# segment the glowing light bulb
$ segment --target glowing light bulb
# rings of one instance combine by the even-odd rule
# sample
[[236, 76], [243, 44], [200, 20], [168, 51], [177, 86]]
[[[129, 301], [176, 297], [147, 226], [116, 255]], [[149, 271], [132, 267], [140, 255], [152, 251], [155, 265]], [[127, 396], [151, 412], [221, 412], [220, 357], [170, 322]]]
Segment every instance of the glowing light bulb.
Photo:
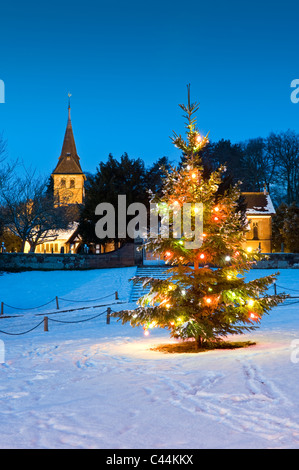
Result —
[[216, 215], [214, 218], [215, 221], [218, 221], [219, 219]]
[[212, 300], [210, 299], [212, 298], [206, 298], [205, 300], [207, 304], [210, 304]]
[[214, 209], [215, 212], [219, 212], [219, 208], [217, 205]]
[[191, 175], [192, 180], [193, 179], [196, 179], [197, 175], [194, 171]]
[[232, 276], [231, 275], [227, 275], [227, 280], [231, 280], [232, 278]]
[[254, 304], [254, 300], [252, 299], [251, 299], [248, 301], [248, 305], [251, 306], [255, 305]]
[[165, 305], [168, 310], [171, 306], [172, 305], [168, 303]]
[[200, 259], [204, 259], [205, 258], [205, 254], [203, 253], [200, 254]]
[[247, 252], [250, 253], [252, 252], [252, 247], [247, 247]]
[[230, 256], [226, 256], [225, 259], [225, 261], [230, 261], [231, 259], [231, 257]]
[[168, 257], [172, 256], [171, 255], [171, 252], [168, 251], [164, 254]]
[[149, 336], [149, 332], [146, 328], [146, 330], [144, 330], [144, 336]]
[[184, 297], [186, 293], [186, 291], [184, 289], [181, 291], [181, 293]]
[[251, 312], [253, 313], [249, 313], [251, 314], [249, 315], [251, 319], [256, 320], [258, 319], [258, 317], [255, 313]]

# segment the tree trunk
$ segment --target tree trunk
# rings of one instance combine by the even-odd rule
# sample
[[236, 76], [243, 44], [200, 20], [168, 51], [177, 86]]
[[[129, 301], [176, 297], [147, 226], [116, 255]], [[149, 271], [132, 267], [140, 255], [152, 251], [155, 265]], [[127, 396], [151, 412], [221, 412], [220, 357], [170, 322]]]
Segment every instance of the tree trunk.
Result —
[[24, 253], [26, 240], [22, 240], [21, 247], [20, 251], [23, 253]]
[[195, 346], [196, 350], [198, 350], [202, 348], [203, 344], [203, 338], [199, 336], [200, 337], [196, 337], [195, 340]]

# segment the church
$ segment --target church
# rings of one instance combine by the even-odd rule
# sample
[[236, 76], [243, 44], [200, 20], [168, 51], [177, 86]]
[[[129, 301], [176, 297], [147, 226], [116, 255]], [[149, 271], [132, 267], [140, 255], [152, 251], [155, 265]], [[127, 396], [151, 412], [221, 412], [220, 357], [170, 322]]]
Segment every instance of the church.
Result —
[[54, 187], [54, 197], [56, 205], [75, 204], [83, 204], [84, 198], [84, 184], [86, 177], [82, 170], [80, 163], [80, 159], [77, 153], [75, 141], [72, 127], [70, 102], [68, 108], [68, 119], [61, 154], [59, 157], [58, 162], [51, 176], [52, 176]]
[[[61, 152], [56, 166], [51, 175], [53, 182], [53, 186], [55, 205], [84, 204], [84, 196], [85, 194], [84, 185], [86, 177], [82, 169], [76, 147], [72, 125], [70, 101], [69, 100], [68, 111], [68, 119]], [[246, 244], [245, 248], [249, 251], [258, 250], [263, 253], [272, 253], [272, 217], [276, 213], [269, 194], [264, 189], [264, 192], [243, 192], [247, 207], [246, 211], [248, 223], [248, 230]], [[78, 223], [75, 222], [68, 231], [60, 231], [55, 241], [38, 245], [35, 251], [37, 253], [76, 253], [81, 245], [81, 241], [78, 231]], [[145, 254], [145, 263], [153, 261], [150, 254]], [[100, 248], [96, 249], [96, 253], [100, 253]], [[25, 247], [25, 251], [29, 251], [29, 247]], [[110, 247], [105, 251], [111, 251]]]
[[[77, 151], [72, 127], [70, 102], [69, 100], [68, 111], [68, 119], [61, 152], [56, 166], [51, 175], [53, 182], [54, 200], [56, 206], [72, 204], [84, 204], [84, 184], [86, 177], [82, 170], [79, 157]], [[44, 243], [37, 246], [35, 252], [38, 253], [76, 253], [81, 244], [81, 240], [77, 231], [78, 223], [74, 222], [68, 230], [63, 230], [59, 231], [58, 235], [54, 241]], [[29, 252], [29, 246], [27, 243], [25, 247], [25, 252]]]

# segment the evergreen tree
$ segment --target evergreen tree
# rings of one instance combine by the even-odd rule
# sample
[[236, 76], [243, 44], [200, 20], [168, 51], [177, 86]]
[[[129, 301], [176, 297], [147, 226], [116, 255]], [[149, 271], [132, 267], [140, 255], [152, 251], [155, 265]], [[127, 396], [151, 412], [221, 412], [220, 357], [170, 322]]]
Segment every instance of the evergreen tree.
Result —
[[277, 208], [274, 218], [273, 216], [273, 244], [274, 250], [280, 252], [282, 248], [286, 252], [299, 253], [299, 240], [298, 236], [299, 228], [299, 207], [294, 203], [289, 206], [283, 203]]
[[145, 183], [148, 189], [152, 193], [157, 194], [161, 192], [163, 185], [163, 180], [167, 173], [171, 168], [170, 162], [166, 156], [160, 158], [147, 170], [146, 175], [146, 179]]
[[[101, 162], [95, 175], [87, 175], [87, 180], [85, 186], [86, 191], [85, 204], [81, 213], [79, 230], [84, 242], [87, 243], [100, 244], [104, 246], [110, 242], [119, 242], [122, 244], [126, 242], [132, 242], [132, 239], [128, 238], [99, 239], [95, 233], [95, 225], [100, 217], [95, 215], [95, 209], [98, 204], [102, 202], [111, 203], [117, 210], [118, 206], [118, 195], [126, 195], [127, 208], [132, 202], [140, 202], [149, 208], [149, 191], [156, 193], [161, 192], [162, 182], [162, 178], [170, 167], [167, 157], [163, 157], [157, 160], [150, 168], [146, 169], [144, 162], [140, 159], [132, 159], [125, 153], [119, 161], [110, 153], [107, 162]], [[118, 218], [116, 212], [116, 234], [118, 230]]]
[[282, 203], [276, 210], [276, 212], [273, 217], [272, 220], [272, 241], [273, 251], [275, 252], [279, 252], [284, 251], [284, 244], [285, 242], [283, 233], [283, 229], [284, 221], [286, 217], [287, 209], [288, 206], [284, 203]]
[[112, 204], [116, 210], [115, 223], [117, 236], [118, 230], [118, 215], [117, 211], [118, 205], [118, 195], [125, 195], [127, 208], [132, 202], [140, 202], [147, 205], [149, 199], [146, 190], [146, 186], [145, 182], [146, 176], [146, 171], [144, 163], [141, 159], [131, 159], [125, 152], [118, 161], [111, 153], [106, 162], [101, 162], [95, 175], [88, 177], [86, 188], [85, 204], [80, 217], [79, 231], [84, 243], [90, 243], [104, 245], [113, 242], [116, 248], [119, 243], [123, 244], [132, 240], [128, 238], [107, 238], [99, 239], [95, 233], [95, 228], [96, 222], [102, 217], [95, 215], [95, 210], [97, 205], [103, 202]]
[[[210, 173], [208, 177], [204, 176], [204, 169], [200, 155], [207, 142], [207, 137], [201, 136], [196, 128], [196, 121], [194, 115], [198, 108], [197, 103], [190, 104], [190, 90], [188, 86], [188, 105], [179, 105], [187, 115], [187, 140], [174, 133], [173, 144], [184, 152], [185, 159], [180, 168], [169, 171], [164, 182], [162, 196], [153, 197], [152, 201], [162, 207], [166, 206], [179, 209], [186, 203], [190, 203], [195, 217], [195, 203], [203, 203], [203, 224], [202, 245], [198, 248], [188, 248], [187, 243], [191, 241], [189, 233], [185, 230], [180, 238], [175, 238], [171, 232], [169, 237], [160, 236], [149, 240], [146, 246], [162, 257], [171, 267], [167, 270], [169, 275], [168, 279], [134, 278], [134, 282], [142, 281], [144, 286], [150, 286], [150, 292], [138, 300], [139, 305], [136, 309], [118, 312], [113, 315], [124, 323], [129, 322], [133, 326], [142, 326], [146, 330], [152, 327], [168, 328], [172, 337], [183, 339], [193, 339], [197, 348], [220, 339], [230, 334], [239, 334], [257, 328], [263, 314], [284, 300], [285, 295], [269, 295], [266, 291], [276, 278], [275, 274], [247, 282], [244, 274], [249, 271], [253, 263], [260, 258], [261, 254], [248, 252], [245, 248], [246, 230], [242, 215], [238, 209], [240, 190], [238, 184], [230, 185], [223, 191], [219, 191], [226, 168], [222, 166]], [[176, 210], [172, 211], [172, 229]]]

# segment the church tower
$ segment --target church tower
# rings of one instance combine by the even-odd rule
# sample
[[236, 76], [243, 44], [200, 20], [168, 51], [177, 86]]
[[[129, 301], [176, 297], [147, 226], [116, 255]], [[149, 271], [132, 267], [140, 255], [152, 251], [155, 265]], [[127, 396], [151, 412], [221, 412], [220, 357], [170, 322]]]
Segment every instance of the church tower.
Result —
[[68, 120], [61, 153], [57, 165], [52, 174], [54, 185], [54, 191], [55, 205], [82, 204], [84, 199], [84, 184], [86, 177], [81, 169], [80, 160], [76, 149], [71, 120], [71, 113], [70, 102], [69, 100], [68, 111]]

